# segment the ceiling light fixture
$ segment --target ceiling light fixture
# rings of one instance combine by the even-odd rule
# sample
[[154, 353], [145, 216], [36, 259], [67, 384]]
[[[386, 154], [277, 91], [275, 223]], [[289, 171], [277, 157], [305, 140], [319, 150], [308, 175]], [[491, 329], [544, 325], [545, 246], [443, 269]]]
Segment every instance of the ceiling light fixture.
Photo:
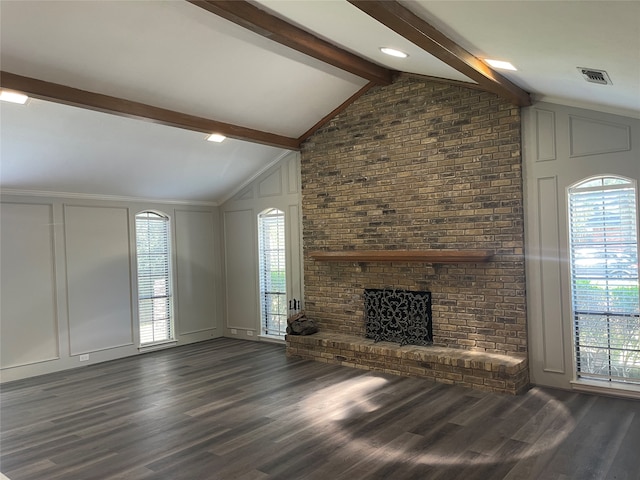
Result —
[[485, 62], [491, 66], [498, 69], [517, 71], [517, 67], [516, 69], [510, 62], [490, 59], [485, 59]]
[[226, 138], [224, 135], [213, 133], [215, 134], [210, 134], [206, 139], [207, 141], [219, 143], [223, 142]]
[[388, 55], [400, 58], [406, 58], [410, 55], [402, 51], [393, 48], [387, 47], [380, 47], [380, 51], [385, 54]]
[[17, 92], [5, 90], [0, 90], [0, 100], [19, 104], [25, 104], [29, 98], [28, 96]]

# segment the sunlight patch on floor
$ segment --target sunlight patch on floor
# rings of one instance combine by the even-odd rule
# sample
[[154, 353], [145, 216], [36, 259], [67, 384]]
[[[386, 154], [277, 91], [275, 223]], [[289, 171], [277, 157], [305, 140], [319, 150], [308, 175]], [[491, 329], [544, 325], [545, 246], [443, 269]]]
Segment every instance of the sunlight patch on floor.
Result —
[[322, 411], [327, 419], [335, 422], [373, 412], [379, 408], [370, 399], [371, 395], [377, 390], [385, 386], [389, 381], [380, 377], [365, 377], [342, 381], [334, 385], [325, 388], [309, 396], [303, 401], [303, 405], [307, 411]]
[[[353, 447], [355, 451], [362, 451], [368, 448], [376, 450], [378, 459], [383, 458], [388, 461], [444, 466], [481, 465], [520, 461], [557, 448], [575, 428], [576, 422], [567, 407], [549, 395], [535, 388], [525, 394], [537, 397], [545, 403], [544, 407], [518, 430], [508, 437], [502, 439], [502, 444], [498, 446], [496, 454], [485, 454], [468, 449], [476, 438], [453, 446], [449, 443], [445, 448], [432, 447], [422, 448], [413, 447], [410, 441], [396, 448], [393, 441], [384, 446], [374, 445], [367, 438], [355, 438], [343, 426], [342, 421], [366, 416], [385, 406], [374, 400], [376, 391], [384, 387], [389, 381], [379, 377], [366, 377], [343, 381], [318, 391], [304, 400], [302, 411], [307, 411], [317, 424], [319, 415], [325, 419], [324, 426], [339, 438], [350, 437], [345, 448]], [[509, 440], [525, 445], [521, 450], [516, 449], [507, 456], [498, 453]]]
[[[406, 457], [407, 461], [411, 461], [427, 465], [451, 466], [470, 465], [486, 465], [509, 462], [514, 462], [539, 455], [558, 447], [574, 429], [576, 424], [575, 420], [565, 405], [539, 390], [533, 389], [527, 394], [539, 397], [547, 402], [540, 413], [544, 413], [544, 419], [534, 416], [520, 429], [509, 438], [505, 438], [505, 442], [510, 439], [516, 440], [529, 445], [520, 451], [507, 456], [501, 455], [478, 455], [474, 452], [466, 449], [470, 445], [462, 441], [458, 450], [438, 451], [437, 448], [424, 453], [407, 451], [397, 451], [397, 458]], [[546, 441], [542, 442], [535, 442], [540, 438], [545, 437]], [[540, 428], [542, 422], [546, 422], [546, 428]], [[533, 438], [527, 439], [528, 434]]]

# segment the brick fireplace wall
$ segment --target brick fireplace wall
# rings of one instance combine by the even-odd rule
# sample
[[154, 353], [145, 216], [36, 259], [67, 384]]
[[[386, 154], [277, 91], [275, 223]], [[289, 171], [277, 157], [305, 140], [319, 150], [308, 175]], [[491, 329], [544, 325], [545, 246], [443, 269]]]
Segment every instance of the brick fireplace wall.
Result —
[[[490, 93], [403, 75], [390, 86], [374, 87], [304, 143], [301, 156], [305, 302], [306, 315], [316, 321], [321, 331], [364, 336], [364, 288], [397, 288], [432, 292], [434, 345], [518, 356], [527, 355], [523, 237], [523, 196], [521, 158], [521, 122], [519, 109]], [[370, 263], [329, 262], [315, 261], [308, 254], [314, 250], [407, 249], [489, 249], [496, 253], [492, 261], [484, 264]]]

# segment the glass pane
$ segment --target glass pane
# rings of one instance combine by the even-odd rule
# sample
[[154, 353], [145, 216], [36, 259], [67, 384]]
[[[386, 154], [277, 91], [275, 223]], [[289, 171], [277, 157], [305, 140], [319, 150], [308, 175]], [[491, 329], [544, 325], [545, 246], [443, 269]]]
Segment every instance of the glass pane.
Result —
[[261, 295], [261, 309], [263, 334], [270, 335], [283, 336], [286, 332], [287, 307], [286, 294], [286, 262], [285, 239], [284, 212], [276, 209], [272, 209], [259, 215], [258, 219], [259, 235], [259, 247], [260, 267], [259, 271]]
[[145, 344], [173, 339], [171, 312], [172, 304], [170, 286], [170, 277], [169, 218], [151, 212], [144, 212], [136, 216], [136, 244], [137, 252], [139, 312], [140, 343]]
[[570, 212], [570, 241], [572, 297], [575, 320], [575, 342], [578, 376], [626, 382], [640, 382], [640, 300], [638, 270], [636, 191], [628, 180], [610, 177], [592, 179], [571, 190], [569, 196]]
[[286, 294], [264, 294], [263, 300], [264, 320], [264, 333], [268, 335], [283, 335], [286, 333], [287, 319], [287, 315]]

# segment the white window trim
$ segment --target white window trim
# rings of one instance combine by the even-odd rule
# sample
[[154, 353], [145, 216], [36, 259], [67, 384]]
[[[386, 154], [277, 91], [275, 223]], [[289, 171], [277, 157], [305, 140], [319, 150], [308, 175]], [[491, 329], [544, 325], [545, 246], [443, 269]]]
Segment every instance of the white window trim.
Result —
[[[265, 318], [262, 277], [263, 262], [262, 249], [262, 239], [261, 222], [263, 217], [273, 211], [278, 212], [278, 217], [282, 217], [284, 232], [283, 246], [284, 252], [285, 284], [283, 293], [285, 305], [287, 301], [288, 291], [287, 284], [288, 280], [286, 242], [286, 213], [281, 209], [274, 207], [263, 209], [257, 216], [258, 249], [259, 275], [258, 283], [259, 291], [259, 314], [260, 330], [259, 339], [284, 340], [285, 332], [283, 330], [281, 335], [265, 333], [265, 326], [264, 322]], [[285, 319], [286, 322], [286, 314]]]
[[634, 384], [629, 384], [617, 382], [612, 382], [593, 380], [579, 378], [570, 382], [572, 389], [579, 392], [586, 393], [590, 393], [608, 395], [627, 398], [636, 399], [640, 400], [640, 385]]
[[[628, 383], [603, 379], [594, 379], [579, 377], [577, 363], [574, 316], [573, 299], [572, 301], [573, 293], [570, 286], [571, 297], [570, 301], [571, 335], [571, 349], [572, 371], [573, 379], [569, 382], [572, 389], [579, 392], [601, 394], [636, 399], [640, 399], [640, 384], [636, 383]], [[567, 234], [570, 230], [571, 226], [569, 222], [570, 214], [569, 196], [572, 190], [582, 184], [595, 180], [603, 178], [617, 178], [628, 182], [635, 188], [636, 194], [636, 213], [640, 212], [640, 194], [638, 182], [632, 178], [617, 174], [604, 173], [584, 178], [566, 187], [565, 198], [567, 202], [567, 208], [568, 218], [567, 227]], [[568, 258], [567, 264], [569, 282], [572, 283], [572, 270], [571, 259]], [[636, 222], [636, 237], [640, 246], [640, 222]], [[566, 235], [568, 254], [571, 248], [571, 242], [570, 235]]]
[[[177, 335], [174, 315], [175, 311], [174, 306], [175, 301], [174, 288], [173, 248], [172, 220], [169, 214], [162, 211], [153, 209], [145, 209], [138, 212], [134, 215], [134, 244], [136, 255], [135, 267], [136, 303], [137, 334], [138, 342], [138, 351], [142, 353], [155, 350], [171, 347], [177, 344]], [[141, 342], [140, 331], [139, 276], [137, 238], [137, 231], [136, 231], [138, 215], [149, 213], [165, 218], [168, 226], [167, 242], [168, 246], [168, 280], [169, 298], [170, 338], [144, 343]]]

